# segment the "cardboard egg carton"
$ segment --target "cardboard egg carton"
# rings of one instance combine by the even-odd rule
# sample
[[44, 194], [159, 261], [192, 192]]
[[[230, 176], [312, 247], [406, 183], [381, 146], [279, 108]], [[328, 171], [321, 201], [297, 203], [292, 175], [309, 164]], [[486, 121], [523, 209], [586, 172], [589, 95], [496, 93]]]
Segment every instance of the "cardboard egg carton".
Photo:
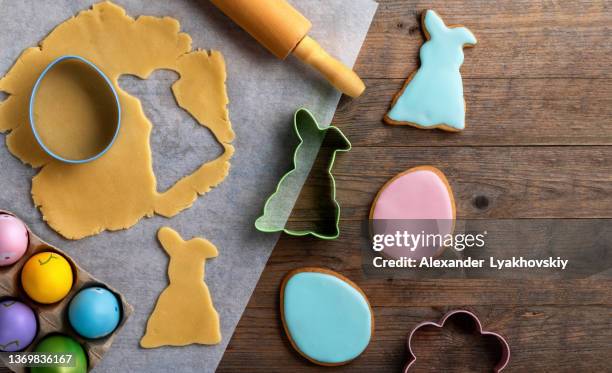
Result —
[[[75, 263], [68, 254], [44, 241], [30, 230], [26, 225], [29, 236], [29, 242], [27, 251], [19, 261], [11, 265], [0, 268], [0, 298], [15, 298], [31, 307], [34, 311], [38, 320], [38, 330], [36, 338], [23, 352], [31, 352], [42, 338], [53, 333], [59, 333], [72, 337], [82, 345], [88, 357], [88, 369], [90, 370], [100, 362], [106, 352], [111, 346], [115, 337], [133, 311], [133, 307], [128, 304], [124, 296], [108, 285], [98, 280]], [[67, 314], [69, 302], [81, 289], [94, 286], [99, 286], [107, 289], [117, 296], [122, 306], [121, 320], [115, 331], [106, 337], [94, 340], [83, 338], [74, 331], [69, 323]], [[52, 304], [41, 304], [30, 299], [23, 289], [20, 277], [22, 268], [28, 259], [35, 254], [46, 251], [55, 252], [63, 256], [71, 265], [73, 272], [73, 285], [67, 296], [59, 302]], [[11, 366], [0, 354], [0, 366], [4, 365], [18, 373], [27, 372], [27, 368], [19, 366]], [[0, 214], [7, 214], [19, 217], [11, 212], [0, 210]]]

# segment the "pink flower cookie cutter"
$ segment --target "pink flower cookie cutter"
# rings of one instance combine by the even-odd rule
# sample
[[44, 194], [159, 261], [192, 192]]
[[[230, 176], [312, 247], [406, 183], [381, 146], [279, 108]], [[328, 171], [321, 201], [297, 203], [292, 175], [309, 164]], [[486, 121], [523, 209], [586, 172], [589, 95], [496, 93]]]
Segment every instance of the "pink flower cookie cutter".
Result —
[[402, 373], [408, 373], [410, 369], [416, 361], [417, 358], [412, 348], [412, 340], [414, 335], [422, 328], [428, 326], [433, 326], [440, 329], [444, 327], [447, 320], [457, 315], [468, 315], [477, 327], [473, 330], [482, 336], [491, 336], [495, 338], [501, 347], [502, 351], [500, 360], [498, 362], [493, 368], [493, 372], [497, 373], [505, 369], [510, 359], [510, 347], [504, 337], [497, 333], [483, 330], [481, 320], [473, 313], [466, 310], [453, 310], [446, 313], [439, 322], [429, 321], [422, 322], [414, 327], [408, 336], [407, 343], [407, 348], [409, 355], [409, 360]]

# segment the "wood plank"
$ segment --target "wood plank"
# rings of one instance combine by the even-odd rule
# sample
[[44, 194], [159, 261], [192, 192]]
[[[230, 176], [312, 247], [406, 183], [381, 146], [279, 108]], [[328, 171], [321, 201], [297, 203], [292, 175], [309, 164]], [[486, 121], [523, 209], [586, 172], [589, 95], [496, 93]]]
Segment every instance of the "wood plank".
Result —
[[[373, 306], [376, 317], [376, 329], [373, 340], [364, 354], [351, 364], [336, 370], [349, 372], [398, 371], [406, 361], [405, 336], [416, 324], [424, 320], [436, 320], [448, 309], [463, 308], [477, 312], [486, 328], [505, 334], [511, 346], [513, 355], [508, 371], [549, 371], [604, 370], [608, 363], [606, 355], [612, 335], [612, 330], [608, 327], [612, 311], [612, 281], [597, 279], [562, 281], [449, 280], [435, 280], [423, 281], [384, 279], [365, 276], [360, 267], [359, 249], [355, 246], [357, 231], [345, 231], [339, 240], [330, 241], [282, 236], [272, 256], [223, 359], [218, 372], [237, 371], [240, 367], [249, 366], [253, 372], [316, 371], [320, 368], [305, 361], [292, 349], [283, 333], [278, 316], [279, 300], [279, 286], [284, 275], [291, 269], [303, 266], [321, 266], [335, 269], [352, 279], [364, 290]], [[447, 351], [444, 359], [434, 359], [441, 354], [435, 339], [425, 338], [422, 358], [430, 363], [429, 367], [447, 367], [450, 361], [461, 371], [481, 366], [468, 363], [475, 355], [461, 347]], [[457, 338], [452, 338], [454, 346]]]
[[[367, 218], [371, 202], [379, 189], [386, 181], [400, 172], [419, 165], [432, 165], [441, 169], [447, 177], [454, 191], [458, 218], [612, 218], [612, 147], [598, 147], [567, 146], [569, 147], [419, 147], [392, 150], [376, 147], [356, 147], [348, 153], [338, 157], [333, 170], [337, 185], [337, 197], [342, 209], [342, 220], [362, 220]], [[307, 220], [312, 218], [312, 211], [304, 209], [293, 212], [292, 219]]]
[[542, 0], [490, 1], [449, 1], [439, 0], [415, 1], [389, 0], [381, 3], [357, 62], [356, 69], [363, 78], [406, 78], [418, 65], [418, 52], [424, 40], [421, 30], [420, 15], [424, 9], [433, 9], [439, 12], [447, 24], [461, 24], [467, 26], [478, 38], [478, 46], [465, 52], [466, 58], [461, 71], [465, 78], [531, 78], [556, 77], [611, 78], [612, 74], [609, 63], [612, 52], [612, 30], [609, 26], [612, 22], [612, 8], [608, 0], [553, 1]]
[[[342, 212], [341, 237], [332, 241], [282, 236], [268, 264], [222, 362], [218, 372], [242, 371], [246, 365], [253, 372], [321, 371], [294, 352], [283, 333], [278, 316], [278, 292], [281, 279], [289, 270], [303, 266], [321, 266], [335, 269], [357, 282], [368, 295], [376, 313], [376, 333], [366, 352], [352, 364], [333, 370], [356, 372], [380, 372], [399, 371], [406, 361], [405, 336], [420, 321], [439, 318], [448, 308], [465, 307], [479, 313], [486, 327], [506, 335], [513, 351], [508, 372], [541, 371], [609, 371], [608, 355], [611, 347], [612, 281], [607, 277], [566, 280], [505, 280], [501, 279], [417, 280], [376, 276], [362, 271], [362, 225], [376, 191], [391, 177], [407, 168], [428, 163], [443, 169], [454, 189], [459, 218], [612, 218], [612, 125], [612, 69], [608, 66], [612, 55], [612, 8], [609, 0], [575, 1], [522, 0], [497, 2], [450, 0], [382, 0], [355, 68], [369, 86], [364, 95], [355, 101], [343, 98], [334, 120], [354, 145], [353, 151], [339, 156], [334, 169]], [[420, 12], [430, 7], [438, 11], [448, 23], [460, 23], [469, 27], [479, 39], [478, 47], [466, 51], [463, 72], [467, 111], [467, 129], [459, 134], [384, 125], [381, 120], [407, 75], [419, 66], [418, 55], [423, 39], [419, 20]], [[424, 370], [437, 372], [450, 367], [476, 370], [478, 357], [459, 347], [440, 355], [440, 345], [426, 337], [422, 356], [433, 358]], [[313, 218], [312, 212], [305, 208], [293, 213], [292, 220], [300, 222]], [[463, 346], [455, 337], [447, 336], [454, 346]], [[306, 193], [305, 200], [316, 200]]]
[[[468, 307], [480, 316], [486, 329], [500, 332], [507, 338], [512, 350], [512, 358], [508, 367], [508, 372], [541, 371], [569, 372], [582, 371], [605, 371], [609, 366], [608, 356], [612, 331], [609, 327], [609, 320], [612, 315], [609, 307], [593, 306], [554, 307], [549, 306], [528, 306], [524, 307]], [[307, 362], [293, 351], [280, 327], [277, 315], [265, 309], [249, 308], [244, 315], [219, 367], [217, 372], [234, 372], [243, 370], [247, 365], [250, 372], [318, 372], [321, 368]], [[384, 307], [374, 307], [376, 318], [376, 330], [370, 345], [362, 355], [350, 364], [333, 370], [345, 372], [398, 372], [404, 365], [408, 357], [405, 349], [406, 335], [415, 325], [424, 320], [437, 320], [449, 308], [415, 307]], [[445, 355], [441, 356], [440, 343], [436, 343], [435, 334], [419, 339], [419, 357], [429, 365], [427, 371], [441, 371], [434, 368], [457, 368], [461, 371], [480, 371], [466, 368], [475, 366], [466, 360], [474, 357], [467, 349], [475, 347], [456, 344], [458, 338], [450, 338], [452, 346], [445, 345]], [[491, 359], [491, 356], [483, 355], [482, 359]]]
[[383, 124], [382, 119], [388, 110], [392, 99], [402, 86], [404, 79], [367, 79], [366, 83], [368, 87], [363, 96], [356, 100], [343, 99], [332, 122], [341, 129], [355, 146], [383, 146], [387, 147], [414, 146], [449, 146], [532, 145], [612, 145], [612, 79], [464, 79], [466, 106], [466, 129], [460, 133], [450, 133], [438, 130], [422, 130], [407, 126], [392, 126]]
[[419, 280], [396, 277], [392, 278], [386, 274], [377, 275], [363, 272], [362, 257], [361, 226], [354, 224], [343, 224], [341, 238], [331, 241], [322, 241], [315, 238], [282, 236], [258, 284], [257, 291], [253, 294], [248, 308], [265, 308], [276, 311], [279, 286], [284, 275], [289, 271], [297, 267], [316, 266], [331, 268], [349, 277], [359, 285], [369, 297], [373, 305], [380, 306], [406, 307], [468, 305], [472, 306], [493, 305], [505, 306], [522, 305], [593, 305], [612, 304], [612, 281], [609, 277], [589, 278], [566, 280], [508, 280], [500, 278], [464, 279], [443, 279]]

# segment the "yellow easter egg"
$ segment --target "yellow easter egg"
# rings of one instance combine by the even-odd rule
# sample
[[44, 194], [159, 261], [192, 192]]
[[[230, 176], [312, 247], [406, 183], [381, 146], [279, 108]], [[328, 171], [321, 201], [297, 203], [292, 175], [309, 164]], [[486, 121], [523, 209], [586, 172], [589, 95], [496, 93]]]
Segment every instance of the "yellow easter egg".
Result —
[[73, 283], [73, 275], [72, 268], [68, 261], [61, 255], [55, 252], [43, 252], [33, 256], [27, 261], [22, 270], [21, 276], [21, 280], [23, 288], [29, 297], [38, 303], [49, 304], [57, 302], [63, 299], [69, 292]]

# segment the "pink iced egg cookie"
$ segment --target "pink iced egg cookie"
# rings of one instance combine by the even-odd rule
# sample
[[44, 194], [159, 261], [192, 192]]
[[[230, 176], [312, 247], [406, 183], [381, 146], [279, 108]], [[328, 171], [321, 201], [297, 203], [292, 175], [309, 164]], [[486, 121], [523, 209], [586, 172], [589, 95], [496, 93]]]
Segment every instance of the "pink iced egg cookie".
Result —
[[370, 215], [373, 231], [373, 240], [385, 245], [381, 252], [386, 256], [393, 258], [412, 258], [417, 259], [439, 255], [444, 247], [441, 243], [444, 238], [453, 233], [456, 212], [452, 190], [444, 174], [436, 168], [431, 166], [420, 166], [405, 171], [395, 176], [384, 185], [377, 195], [371, 208]]
[[12, 215], [4, 214], [0, 214], [0, 266], [5, 266], [10, 265], [18, 261], [24, 254], [28, 246], [28, 233], [25, 224], [20, 220]]

